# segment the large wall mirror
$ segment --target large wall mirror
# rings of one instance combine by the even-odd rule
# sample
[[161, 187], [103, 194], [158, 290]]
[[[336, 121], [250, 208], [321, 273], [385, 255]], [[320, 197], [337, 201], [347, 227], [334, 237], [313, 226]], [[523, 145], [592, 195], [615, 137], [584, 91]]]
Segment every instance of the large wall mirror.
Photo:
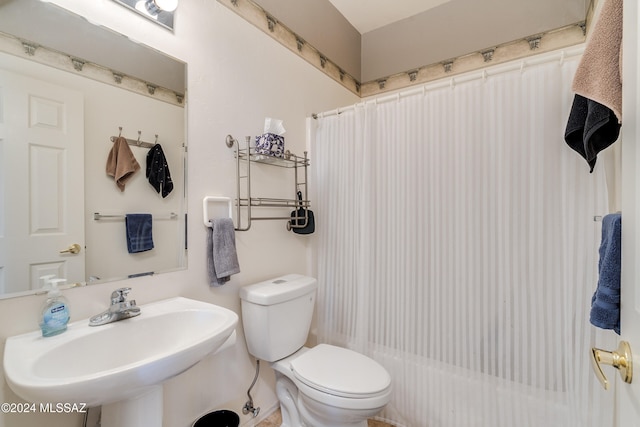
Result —
[[[186, 267], [186, 64], [90, 22], [55, 5], [37, 0], [0, 0], [0, 298], [38, 292], [44, 285], [43, 277], [52, 276], [66, 279], [66, 286], [75, 286], [160, 273]], [[120, 136], [130, 140], [117, 158], [118, 175], [136, 161], [140, 168], [125, 181], [123, 190], [107, 172], [107, 164], [115, 139]], [[151, 214], [151, 232], [125, 219], [129, 214]], [[151, 235], [153, 249], [130, 252], [136, 240]], [[167, 173], [174, 187], [168, 192]]]

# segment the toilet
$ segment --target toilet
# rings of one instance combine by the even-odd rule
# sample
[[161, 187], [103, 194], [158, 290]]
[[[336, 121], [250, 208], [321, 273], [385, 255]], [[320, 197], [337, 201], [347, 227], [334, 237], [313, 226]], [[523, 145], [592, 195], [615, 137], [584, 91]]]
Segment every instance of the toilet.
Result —
[[283, 422], [282, 427], [367, 427], [367, 420], [380, 412], [390, 400], [391, 390], [391, 379], [389, 373], [377, 362], [355, 351], [326, 344], [321, 344], [311, 348], [304, 347], [309, 331], [316, 299], [317, 279], [294, 273], [241, 288], [240, 293], [245, 337], [250, 355], [270, 363], [276, 374], [276, 393], [280, 402]]

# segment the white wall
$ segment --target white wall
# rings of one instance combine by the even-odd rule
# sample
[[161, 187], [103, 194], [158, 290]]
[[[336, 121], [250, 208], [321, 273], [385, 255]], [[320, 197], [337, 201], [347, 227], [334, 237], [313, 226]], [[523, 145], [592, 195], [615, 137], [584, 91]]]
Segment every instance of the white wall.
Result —
[[[187, 127], [189, 150], [188, 186], [189, 230], [188, 270], [65, 291], [72, 311], [72, 321], [86, 318], [105, 309], [112, 289], [125, 285], [133, 287], [132, 296], [140, 304], [179, 295], [215, 303], [240, 313], [238, 290], [241, 286], [274, 276], [291, 272], [306, 273], [310, 237], [286, 232], [284, 222], [257, 222], [249, 232], [237, 233], [237, 244], [242, 272], [221, 288], [209, 288], [206, 280], [205, 231], [201, 216], [202, 198], [207, 195], [233, 195], [235, 179], [233, 154], [224, 144], [225, 134], [233, 134], [236, 138], [260, 133], [265, 116], [282, 118], [287, 128], [286, 144], [294, 153], [302, 153], [305, 143], [305, 118], [313, 112], [323, 111], [357, 102], [355, 96], [218, 3], [210, 0], [181, 1], [173, 34], [128, 11], [110, 0], [56, 0], [62, 5], [85, 16], [93, 22], [107, 26], [188, 63]], [[247, 354], [240, 324], [236, 348], [205, 360], [187, 372], [167, 382], [165, 389], [165, 427], [188, 427], [197, 416], [212, 409], [227, 408], [240, 413], [244, 424], [251, 419], [240, 412], [254, 373], [253, 361]], [[0, 301], [0, 339], [3, 343], [8, 336], [35, 330], [42, 297], [24, 297]], [[22, 414], [0, 414], [0, 426], [19, 427], [42, 425], [53, 427], [81, 426], [82, 420], [78, 415]], [[264, 369], [254, 393], [254, 402], [266, 411], [276, 405], [272, 371]], [[0, 390], [0, 402], [20, 402], [4, 382]], [[266, 175], [264, 187], [256, 186], [258, 191], [290, 184], [277, 177], [273, 182]]]

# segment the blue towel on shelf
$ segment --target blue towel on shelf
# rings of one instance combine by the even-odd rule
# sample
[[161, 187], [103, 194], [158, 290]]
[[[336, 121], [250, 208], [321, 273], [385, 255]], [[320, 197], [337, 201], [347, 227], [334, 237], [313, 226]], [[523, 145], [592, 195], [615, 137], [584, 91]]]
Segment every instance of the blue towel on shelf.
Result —
[[152, 214], [125, 214], [127, 248], [129, 253], [135, 253], [147, 251], [153, 249], [154, 247], [152, 235]]
[[233, 220], [230, 218], [210, 219], [211, 226], [208, 228], [207, 249], [207, 263], [210, 286], [221, 286], [230, 280], [230, 275], [235, 274], [240, 272], [235, 243], [235, 232]]
[[621, 272], [621, 213], [606, 215], [602, 221], [602, 239], [599, 251], [600, 256], [599, 265], [599, 278], [596, 290], [592, 298], [590, 321], [593, 325], [603, 329], [612, 329], [620, 335], [620, 294]]

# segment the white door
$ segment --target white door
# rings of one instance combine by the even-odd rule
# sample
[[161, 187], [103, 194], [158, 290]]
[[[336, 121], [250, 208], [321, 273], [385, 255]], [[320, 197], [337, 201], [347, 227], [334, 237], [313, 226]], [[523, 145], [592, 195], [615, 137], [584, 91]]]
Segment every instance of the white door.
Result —
[[[624, 0], [623, 91], [622, 164], [623, 183], [622, 204], [622, 257], [621, 322], [621, 340], [628, 341], [633, 357], [633, 376], [631, 384], [626, 384], [616, 376], [617, 408], [617, 427], [629, 427], [640, 426], [640, 63], [640, 33], [637, 28], [640, 23], [640, 10], [636, 0]], [[614, 381], [613, 375], [617, 375], [611, 368], [605, 367], [609, 378]]]
[[[48, 274], [67, 279], [68, 283], [84, 281], [84, 222], [83, 218], [84, 182], [84, 104], [82, 93], [2, 69], [0, 69], [0, 199], [2, 203], [0, 210], [0, 292], [15, 292], [41, 288], [40, 277]], [[75, 244], [80, 247], [79, 253], [61, 252]]]

